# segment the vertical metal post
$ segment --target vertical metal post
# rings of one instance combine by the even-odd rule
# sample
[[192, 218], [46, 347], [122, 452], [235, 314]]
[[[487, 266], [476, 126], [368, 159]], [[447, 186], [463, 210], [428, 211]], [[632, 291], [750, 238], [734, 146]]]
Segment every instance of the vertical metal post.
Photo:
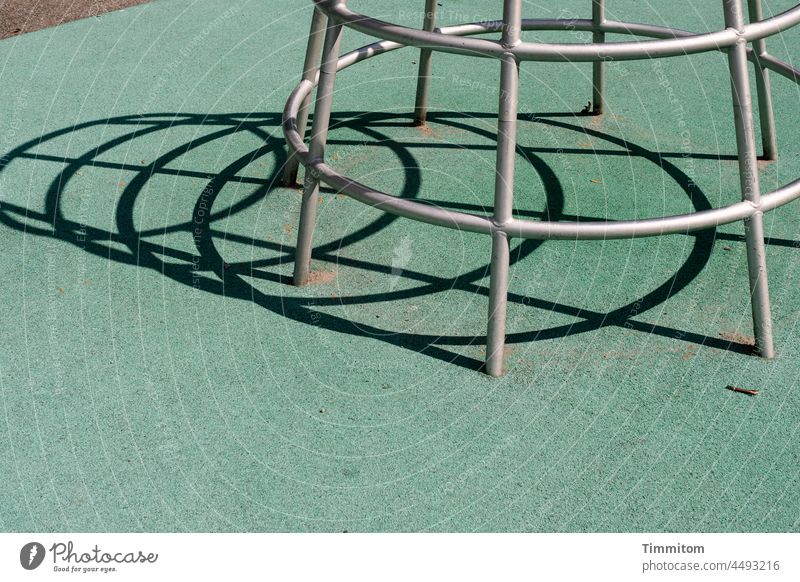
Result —
[[[752, 100], [750, 89], [746, 40], [741, 38], [728, 51], [740, 173], [740, 180], [743, 199], [755, 204], [760, 204], [760, 191], [755, 140]], [[768, 285], [763, 226], [763, 213], [759, 211], [744, 221], [746, 240], [752, 310], [756, 348], [763, 358], [774, 358], [774, 352], [770, 303]], [[724, 4], [726, 26], [740, 31], [744, 30], [744, 20], [742, 0], [723, 0]]]
[[[326, 15], [314, 7], [302, 76], [302, 80], [314, 82], [318, 69], [321, 49], [323, 43]], [[295, 156], [291, 156], [287, 161], [284, 167], [283, 184], [288, 187], [292, 187], [296, 184], [299, 166], [299, 162]], [[305, 136], [309, 114], [311, 95], [309, 94], [303, 101], [298, 113], [297, 120], [298, 131], [301, 136]]]
[[[593, 87], [592, 110], [595, 115], [601, 115], [605, 109], [605, 65], [604, 61], [595, 61], [593, 64]], [[592, 22], [595, 29], [593, 33], [593, 43], [605, 43], [605, 33], [598, 30], [597, 28], [605, 23], [605, 0], [592, 0]]]
[[[764, 159], [772, 161], [777, 160], [777, 144], [769, 72], [761, 63], [761, 58], [767, 56], [766, 39], [755, 40], [753, 44], [755, 56], [755, 75], [762, 140], [763, 154]], [[750, 22], [757, 22], [763, 20], [762, 0], [748, 0]]]
[[[519, 64], [512, 52], [506, 52], [501, 58], [501, 80], [499, 102], [496, 173], [494, 207], [494, 224], [500, 226], [512, 219], [519, 91]], [[505, 232], [495, 231], [492, 235], [492, 247], [490, 277], [489, 310], [485, 370], [488, 375], [497, 377], [503, 374], [507, 301], [510, 261], [509, 238]], [[522, 19], [522, 0], [504, 0], [504, 7], [502, 45], [507, 48], [512, 48], [520, 42]]]
[[[415, 125], [424, 125], [426, 121], [429, 105], [429, 91], [432, 63], [432, 57], [433, 51], [427, 48], [421, 48], [420, 55], [416, 98], [415, 105]], [[437, 0], [425, 0], [425, 12], [423, 26], [423, 30], [428, 31], [433, 31], [435, 27], [436, 17]]]
[[[309, 148], [309, 161], [313, 163], [323, 161], [329, 127], [335, 81], [337, 71], [342, 31], [342, 24], [329, 20], [325, 35], [315, 107], [312, 136]], [[319, 194], [319, 180], [312, 169], [307, 169], [305, 179], [295, 257], [294, 274], [294, 284], [298, 286], [304, 285], [307, 281], [310, 263]]]

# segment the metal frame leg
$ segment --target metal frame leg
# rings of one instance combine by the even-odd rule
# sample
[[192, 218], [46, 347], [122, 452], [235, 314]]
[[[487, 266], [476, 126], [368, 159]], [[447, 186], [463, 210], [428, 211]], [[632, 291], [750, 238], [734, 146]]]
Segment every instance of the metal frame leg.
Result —
[[[768, 54], [766, 48], [766, 39], [759, 39], [753, 43], [755, 58], [755, 71], [756, 87], [758, 98], [758, 106], [762, 139], [763, 159], [773, 161], [777, 159], [777, 144], [769, 72], [762, 64], [760, 59]], [[757, 22], [763, 20], [762, 0], [748, 0], [749, 16], [750, 22]]]
[[[752, 101], [750, 88], [746, 41], [742, 39], [728, 50], [728, 56], [731, 80], [740, 172], [740, 179], [743, 199], [756, 204], [760, 204], [760, 186], [758, 173]], [[759, 211], [744, 221], [746, 240], [752, 310], [756, 348], [760, 355], [765, 358], [773, 358], [775, 354], [772, 335], [772, 328], [763, 227], [763, 213]], [[726, 26], [742, 31], [744, 26], [744, 20], [742, 0], [723, 0], [724, 4]]]
[[[596, 115], [600, 115], [604, 113], [605, 107], [605, 65], [604, 61], [595, 61], [593, 64], [593, 85], [592, 112]], [[592, 24], [597, 27], [605, 23], [605, 0], [592, 0]], [[605, 42], [605, 33], [597, 30], [593, 31], [593, 43], [601, 43]]]
[[[429, 87], [430, 83], [433, 51], [422, 47], [420, 54], [416, 97], [415, 104], [415, 125], [424, 125], [427, 118], [429, 103]], [[423, 25], [423, 30], [428, 31], [434, 31], [436, 19], [437, 0], [425, 0], [425, 13]]]
[[[501, 81], [499, 103], [497, 146], [497, 160], [494, 205], [494, 225], [503, 225], [512, 219], [514, 184], [519, 86], [519, 64], [513, 54], [505, 53], [501, 58]], [[496, 231], [492, 233], [492, 246], [490, 280], [489, 309], [485, 370], [488, 375], [495, 377], [503, 375], [506, 318], [510, 260], [509, 239], [507, 233]], [[504, 0], [504, 24], [502, 42], [505, 47], [512, 47], [520, 41], [522, 18], [522, 0]]]
[[[315, 107], [312, 136], [309, 148], [309, 161], [313, 163], [323, 161], [329, 127], [335, 81], [337, 71], [343, 25], [329, 21], [325, 35]], [[294, 284], [298, 286], [306, 284], [308, 277], [319, 194], [320, 180], [310, 168], [306, 172], [297, 240], [294, 270]]]
[[[302, 76], [302, 80], [314, 81], [317, 74], [327, 18], [325, 14], [314, 7], [312, 18]], [[299, 166], [299, 162], [295, 156], [291, 156], [287, 161], [284, 167], [283, 184], [288, 187], [292, 187], [296, 184]], [[297, 116], [297, 124], [299, 135], [304, 136], [306, 131], [309, 114], [311, 95], [309, 94], [303, 101]]]

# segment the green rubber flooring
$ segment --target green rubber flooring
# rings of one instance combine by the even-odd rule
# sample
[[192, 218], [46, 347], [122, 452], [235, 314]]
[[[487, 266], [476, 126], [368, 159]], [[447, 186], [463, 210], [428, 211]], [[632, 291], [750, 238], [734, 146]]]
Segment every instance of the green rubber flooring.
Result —
[[[299, 290], [290, 284], [300, 193], [276, 182], [287, 156], [280, 129], [281, 112], [302, 64], [311, 3], [285, 0], [169, 0], [0, 41], [0, 317], [0, 530], [21, 531], [796, 531], [800, 528], [799, 270], [798, 205], [766, 215], [777, 359], [768, 362], [751, 355], [752, 332], [742, 225], [734, 224], [691, 235], [597, 242], [514, 242], [509, 314], [508, 374], [492, 380], [477, 370], [484, 356], [489, 238], [393, 218], [329, 190], [323, 191], [313, 263], [315, 284]], [[608, 114], [601, 118], [576, 115], [591, 97], [591, 65], [523, 64], [516, 202], [518, 217], [571, 221], [660, 216], [733, 203], [740, 197], [726, 56], [716, 53], [651, 62], [608, 63]], [[495, 61], [435, 54], [431, 124], [423, 129], [410, 126], [418, 52], [407, 48], [361, 63], [339, 75], [328, 159], [345, 174], [379, 189], [449, 208], [485, 214], [492, 202], [499, 67]], [[764, 192], [800, 177], [800, 89], [786, 79], [772, 76], [781, 160], [759, 168]], [[608, 17], [705, 31], [722, 27], [721, 3], [680, 0], [661, 4], [613, 0]], [[351, 7], [404, 24], [419, 25], [423, 2], [351, 1]], [[442, 22], [453, 23], [500, 16], [500, 2], [441, 0]], [[587, 17], [589, 2], [572, 0], [555, 8], [527, 3], [526, 17]], [[800, 34], [790, 31], [769, 41], [770, 52], [788, 60], [800, 57]], [[366, 37], [347, 31], [343, 42], [348, 51], [366, 43]], [[761, 391], [756, 397], [725, 390], [728, 384]], [[766, 3], [770, 15], [791, 6], [784, 0]], [[549, 32], [525, 37], [551, 41], [564, 36]]]

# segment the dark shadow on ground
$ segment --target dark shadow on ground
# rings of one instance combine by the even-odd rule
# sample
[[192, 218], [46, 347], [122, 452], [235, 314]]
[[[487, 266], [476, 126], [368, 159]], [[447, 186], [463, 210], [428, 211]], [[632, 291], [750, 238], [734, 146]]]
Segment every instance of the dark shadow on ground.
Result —
[[[413, 288], [355, 296], [331, 298], [293, 298], [280, 291], [270, 295], [251, 285], [249, 277], [284, 285], [292, 284], [273, 268], [292, 261], [294, 248], [214, 229], [214, 222], [246, 209], [268, 196], [283, 190], [279, 182], [287, 156], [282, 137], [275, 134], [282, 120], [279, 113], [207, 115], [166, 113], [118, 117], [88, 122], [49, 133], [23, 144], [0, 158], [0, 172], [17, 159], [32, 159], [65, 164], [43, 196], [44, 211], [4, 202], [0, 208], [0, 223], [30, 235], [59, 239], [105, 259], [156, 271], [180, 283], [211, 293], [251, 302], [293, 320], [342, 333], [365, 336], [467, 368], [480, 369], [482, 361], [452, 352], [447, 346], [465, 346], [485, 343], [485, 335], [470, 334], [443, 336], [397, 332], [359, 323], [316, 309], [325, 307], [389, 301], [456, 290], [488, 296], [488, 287], [482, 283], [488, 273], [488, 264], [451, 279], [405, 269], [400, 276], [421, 284]], [[641, 321], [642, 314], [664, 303], [689, 285], [706, 266], [715, 241], [715, 229], [687, 234], [695, 239], [690, 253], [680, 268], [657, 288], [627, 304], [607, 312], [594, 311], [549, 300], [509, 293], [509, 301], [578, 318], [579, 322], [546, 329], [508, 334], [508, 344], [558, 338], [615, 326], [744, 354], [752, 354], [752, 345]], [[116, 232], [88, 226], [63, 215], [60, 196], [66, 184], [86, 165], [137, 172], [135, 177], [125, 186], [116, 209]], [[159, 229], [137, 230], [133, 214], [137, 198], [155, 173], [208, 179], [184, 222]], [[610, 143], [618, 149], [562, 151], [577, 154], [638, 156], [657, 165], [683, 189], [697, 211], [711, 208], [709, 200], [670, 159], [687, 157], [686, 153], [659, 153], [584, 126], [572, 113], [534, 116], [526, 121], [578, 132]], [[466, 204], [419, 199], [422, 176], [408, 143], [400, 144], [379, 131], [381, 127], [410, 126], [410, 118], [398, 115], [341, 113], [334, 118], [335, 125], [355, 130], [395, 152], [405, 172], [404, 190], [398, 196], [478, 214], [490, 214], [492, 209]], [[263, 145], [215, 173], [170, 168], [170, 164], [195, 148], [239, 132], [250, 132], [263, 140]], [[149, 164], [137, 165], [99, 160], [102, 154], [134, 140], [181, 126], [203, 127], [212, 131], [165, 153]], [[517, 210], [517, 216], [558, 221], [599, 221], [604, 219], [564, 214], [564, 192], [557, 176], [539, 155], [550, 150], [520, 146], [517, 153], [538, 172], [546, 192], [546, 206], [540, 210]], [[108, 125], [131, 126], [133, 130], [98, 145], [75, 159], [37, 153], [39, 144], [73, 132]], [[390, 266], [340, 256], [340, 249], [375, 235], [398, 218], [386, 214], [370, 224], [335, 241], [314, 248], [314, 260], [341, 264], [388, 275], [394, 274]], [[220, 239], [232, 240], [277, 254], [274, 258], [227, 264], [214, 244]], [[495, 133], [469, 125], [466, 121], [490, 115], [465, 113], [433, 113], [429, 122], [456, 128], [495, 140]], [[213, 209], [217, 197], [224, 185], [234, 182], [253, 184], [257, 189], [227, 209]], [[151, 242], [146, 238], [172, 232], [185, 232], [193, 238], [197, 255]], [[272, 175], [264, 179], [239, 176], [246, 167], [265, 156], [274, 156]], [[512, 265], [533, 254], [544, 242], [525, 239], [512, 248]], [[767, 244], [796, 247], [796, 241], [769, 239]], [[737, 157], [690, 154], [694, 157], [728, 159]], [[740, 235], [722, 235], [726, 240], [741, 241]], [[425, 142], [423, 147], [444, 147], [448, 145]], [[330, 142], [345, 145], [357, 142], [335, 141], [335, 132]]]

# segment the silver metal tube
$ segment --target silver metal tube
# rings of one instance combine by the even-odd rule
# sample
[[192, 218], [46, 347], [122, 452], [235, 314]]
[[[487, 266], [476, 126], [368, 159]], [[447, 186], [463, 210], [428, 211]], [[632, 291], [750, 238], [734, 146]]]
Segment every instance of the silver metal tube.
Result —
[[[605, 62], [596, 60], [593, 64], [593, 87], [592, 110], [595, 115], [600, 115], [604, 112], [605, 106]], [[605, 21], [605, 0], [592, 0], [593, 42], [597, 44], [605, 43], [605, 34], [601, 28]]]
[[490, 273], [489, 316], [488, 321], [485, 372], [491, 377], [501, 377], [505, 371], [505, 339], [507, 312], [507, 297], [509, 281], [510, 249], [510, 242], [508, 236], [502, 232], [494, 232], [492, 238]]
[[[679, 28], [606, 20], [602, 27], [604, 33], [627, 34], [657, 38], [678, 38], [694, 36], [693, 33]], [[395, 50], [407, 46], [391, 40], [382, 40], [362, 47], [346, 54], [339, 60], [339, 70], [343, 69], [379, 54]], [[574, 30], [591, 32], [594, 26], [591, 20], [568, 20], [527, 18], [522, 21], [522, 30]], [[503, 20], [485, 22], [476, 22], [439, 28], [439, 33], [454, 36], [466, 36], [491, 32], [500, 32], [503, 28]], [[759, 58], [762, 66], [796, 83], [800, 83], [800, 70], [766, 53]], [[754, 51], [748, 47], [748, 59], [755, 61], [756, 56]], [[726, 49], [716, 48], [721, 51]]]
[[[762, 142], [763, 154], [764, 159], [773, 161], [777, 159], [777, 143], [769, 71], [761, 61], [761, 57], [767, 56], [766, 40], [763, 38], [753, 41], [754, 51], [755, 74]], [[748, 0], [750, 22], [758, 22], [763, 20], [762, 0]]]
[[[782, 31], [800, 22], [800, 5], [763, 21], [745, 26], [741, 32], [731, 29], [683, 37], [649, 41], [579, 44], [518, 43], [511, 51], [518, 60], [573, 62], [607, 60], [632, 60], [683, 55], [726, 48], [735, 44], [741, 36], [750, 42]], [[409, 46], [427, 47], [433, 50], [483, 57], [498, 58], [508, 51], [500, 42], [486, 39], [458, 38], [448, 35], [413, 29], [379, 20], [349, 10], [344, 3], [337, 0], [314, 0], [317, 6], [346, 26], [363, 33]]]
[[765, 213], [800, 198], [800, 178], [768, 194], [762, 195], [760, 209]]
[[349, 52], [342, 56], [339, 61], [338, 70], [341, 70], [374, 56], [402, 48], [405, 46], [391, 41], [380, 41]]
[[[749, 80], [746, 40], [742, 38], [728, 53], [740, 172], [740, 182], [743, 199], [757, 206], [760, 202], [760, 185], [758, 173], [752, 102]], [[765, 359], [774, 357], [770, 303], [767, 278], [766, 258], [763, 231], [763, 214], [760, 209], [744, 220], [754, 332], [757, 350]], [[744, 21], [742, 0], [724, 0], [726, 26], [739, 32], [744, 30]]]
[[[767, 69], [800, 84], [800, 70], [767, 54], [763, 38], [800, 23], [800, 5], [764, 21], [760, 0], [748, 0], [750, 24], [745, 24], [743, 0], [724, 0], [726, 30], [700, 35], [673, 28], [605, 20], [604, 0], [593, 0], [592, 20], [522, 19], [522, 0], [504, 0], [504, 20], [457, 25], [433, 31], [433, 23], [423, 25], [430, 30], [409, 29], [362, 16], [348, 10], [344, 0], [314, 0], [318, 13], [329, 17], [321, 65], [317, 71], [307, 53], [302, 81], [291, 94], [284, 109], [283, 127], [291, 157], [307, 167], [295, 266], [295, 283], [301, 285], [307, 281], [320, 182], [327, 184], [361, 202], [390, 213], [441, 226], [492, 235], [492, 247], [486, 372], [494, 377], [503, 374], [503, 368], [511, 238], [550, 239], [598, 239], [627, 238], [691, 232], [740, 220], [744, 220], [756, 348], [764, 358], [774, 357], [764, 238], [763, 213], [800, 198], [800, 179], [762, 196], [759, 183], [751, 91], [748, 75], [748, 60], [755, 61], [765, 153], [775, 153], [773, 116]], [[742, 201], [719, 208], [660, 218], [599, 222], [561, 222], [518, 220], [513, 217], [514, 179], [520, 60], [565, 61], [594, 61], [594, 111], [603, 111], [603, 61], [607, 59], [644, 59], [722, 49], [728, 52], [739, 162]], [[492, 217], [457, 212], [379, 192], [342, 175], [323, 162], [336, 72], [371, 57], [409, 45], [436, 51], [500, 58], [501, 75], [494, 213]], [[585, 45], [521, 43], [521, 30], [565, 30], [592, 30], [595, 42]], [[342, 25], [386, 39], [338, 57]], [[318, 84], [314, 129], [309, 147], [303, 142], [309, 99]], [[647, 42], [605, 43], [606, 33], [626, 33], [662, 39]], [[455, 37], [500, 31], [504, 34], [499, 42]], [[429, 78], [430, 68], [425, 69], [420, 61], [420, 82]], [[427, 101], [419, 96], [416, 102], [427, 110]], [[426, 0], [426, 6], [435, 10], [435, 4]], [[754, 49], [747, 48], [747, 42], [754, 42]], [[308, 53], [314, 53], [310, 38]]]
[[[315, 81], [317, 76], [321, 49], [323, 42], [325, 25], [327, 18], [323, 12], [314, 7], [303, 69], [302, 80]], [[284, 168], [283, 181], [284, 186], [293, 187], [296, 183], [298, 174], [299, 162], [296, 157], [290, 155]], [[311, 95], [309, 94], [302, 103], [297, 119], [297, 128], [301, 136], [305, 135], [308, 120]]]
[[[421, 48], [420, 53], [416, 98], [415, 103], [415, 125], [422, 125], [426, 122], [429, 104], [429, 89], [432, 66], [432, 59], [433, 51], [429, 48]], [[425, 0], [425, 12], [423, 26], [423, 30], [431, 32], [435, 29], [436, 17], [437, 0]]]
[[[512, 220], [517, 136], [517, 124], [519, 93], [519, 63], [512, 53], [508, 52], [501, 57], [501, 76], [499, 104], [494, 209], [493, 223], [501, 228]], [[509, 237], [503, 230], [496, 230], [492, 235], [492, 245], [490, 275], [489, 306], [485, 370], [488, 375], [498, 377], [503, 374], [506, 319], [510, 261]], [[522, 0], [504, 0], [504, 25], [501, 44], [511, 50], [520, 42], [522, 19]]]
[[[800, 198], [800, 179], [771, 193], [762, 195], [759, 206], [745, 200], [728, 206], [688, 214], [645, 219], [599, 222], [555, 222], [512, 219], [502, 226], [497, 226], [487, 217], [452, 211], [397, 197], [376, 190], [343, 176], [322, 162], [310, 163], [308, 149], [296, 129], [295, 117], [303, 98], [313, 89], [312, 82], [303, 82], [290, 94], [284, 113], [283, 129], [290, 151], [294, 152], [304, 165], [311, 166], [315, 174], [320, 180], [360, 202], [392, 214], [417, 220], [430, 224], [470, 232], [489, 234], [500, 230], [515, 238], [551, 240], [589, 240], [622, 239], [691, 232], [714, 227], [748, 218], [758, 210], [766, 212]], [[366, 58], [361, 48], [342, 57], [339, 67], [343, 68]], [[387, 42], [375, 44], [369, 52], [375, 54], [394, 49], [395, 44]]]
[[779, 60], [769, 54], [760, 58], [761, 63], [769, 69], [790, 80], [796, 83], [800, 83], [800, 69], [799, 69]]
[[[315, 109], [311, 142], [309, 149], [308, 161], [314, 163], [323, 161], [329, 127], [336, 73], [338, 69], [339, 53], [343, 25], [329, 20], [324, 42]], [[294, 284], [300, 286], [306, 284], [309, 270], [319, 193], [320, 180], [313, 168], [306, 172], [299, 224], [294, 267]]]
[[768, 37], [792, 27], [799, 22], [798, 15], [800, 12], [800, 6], [796, 6], [770, 18], [756, 23], [752, 23], [744, 27], [743, 35], [748, 42]]
[[744, 222], [752, 310], [756, 352], [765, 359], [771, 359], [775, 357], [775, 352], [772, 327], [771, 309], [768, 285], [768, 279], [763, 223], [763, 213], [759, 211]]

